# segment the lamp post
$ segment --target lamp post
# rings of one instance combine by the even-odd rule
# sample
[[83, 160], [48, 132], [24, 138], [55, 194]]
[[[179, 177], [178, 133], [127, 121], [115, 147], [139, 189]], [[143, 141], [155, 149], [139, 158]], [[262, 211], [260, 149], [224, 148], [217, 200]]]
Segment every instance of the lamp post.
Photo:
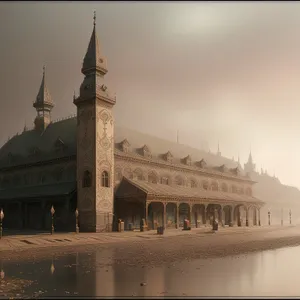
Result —
[[290, 226], [292, 223], [292, 219], [291, 218], [292, 214], [290, 209], [289, 211], [289, 215], [290, 221]]
[[268, 224], [270, 227], [270, 219], [271, 213], [269, 209], [268, 214]]
[[0, 215], [0, 240], [2, 237], [3, 230], [2, 226], [2, 222], [4, 218], [3, 208], [2, 210], [1, 208]]
[[54, 226], [53, 219], [55, 212], [55, 208], [54, 210], [53, 204], [50, 211], [51, 213], [51, 217], [52, 215], [51, 220], [51, 236], [54, 232]]
[[78, 235], [79, 231], [78, 220], [79, 213], [77, 207], [75, 212], [76, 222], [76, 232]]

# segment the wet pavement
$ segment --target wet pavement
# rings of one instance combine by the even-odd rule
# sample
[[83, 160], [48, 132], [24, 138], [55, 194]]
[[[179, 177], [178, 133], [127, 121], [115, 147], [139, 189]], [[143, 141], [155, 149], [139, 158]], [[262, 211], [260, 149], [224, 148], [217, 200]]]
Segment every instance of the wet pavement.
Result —
[[[65, 297], [122, 296], [158, 296], [162, 297], [167, 296], [300, 296], [300, 288], [298, 274], [300, 267], [298, 256], [300, 252], [300, 246], [280, 249], [256, 252], [248, 254], [228, 256], [219, 258], [177, 259], [163, 263], [156, 264], [142, 263], [137, 264], [135, 257], [141, 255], [143, 247], [136, 245], [131, 251], [126, 253], [127, 259], [119, 259], [121, 252], [127, 248], [118, 247], [94, 248], [84, 252], [68, 252], [52, 255], [36, 260], [27, 260], [16, 262], [5, 260], [0, 261], [0, 296], [19, 298]], [[159, 254], [148, 252], [148, 256]]]

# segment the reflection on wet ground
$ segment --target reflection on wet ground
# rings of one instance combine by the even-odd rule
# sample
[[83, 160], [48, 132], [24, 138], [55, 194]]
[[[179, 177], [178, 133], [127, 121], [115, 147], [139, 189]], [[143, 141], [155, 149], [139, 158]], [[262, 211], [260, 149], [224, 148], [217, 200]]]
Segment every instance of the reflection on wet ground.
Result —
[[[134, 265], [134, 258], [125, 262], [119, 262], [112, 254], [110, 249], [101, 249], [86, 253], [70, 253], [63, 256], [45, 258], [44, 260], [18, 263], [0, 261], [1, 272], [0, 287], [0, 296], [6, 295], [16, 297], [83, 296], [198, 296], [295, 296], [300, 295], [300, 288], [298, 276], [300, 265], [298, 258], [300, 247], [295, 247], [261, 252], [244, 255], [210, 259], [200, 259], [192, 261], [183, 261], [159, 266]], [[3, 285], [19, 281], [19, 289], [7, 294]], [[28, 286], [21, 280], [32, 281]]]

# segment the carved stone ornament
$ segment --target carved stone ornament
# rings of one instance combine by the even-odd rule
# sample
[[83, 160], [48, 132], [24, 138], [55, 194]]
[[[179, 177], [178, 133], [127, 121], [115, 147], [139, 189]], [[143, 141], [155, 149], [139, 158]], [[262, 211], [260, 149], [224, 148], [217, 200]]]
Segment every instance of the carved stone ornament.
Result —
[[97, 122], [99, 122], [101, 120], [104, 124], [108, 122], [111, 118], [111, 116], [107, 110], [103, 110], [99, 112], [98, 111], [97, 118]]

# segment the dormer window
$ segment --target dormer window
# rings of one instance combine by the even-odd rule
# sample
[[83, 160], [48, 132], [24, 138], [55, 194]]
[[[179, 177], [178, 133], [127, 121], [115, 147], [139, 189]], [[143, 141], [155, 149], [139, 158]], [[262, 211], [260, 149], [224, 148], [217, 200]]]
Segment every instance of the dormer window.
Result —
[[200, 162], [199, 160], [198, 166], [199, 164], [200, 168], [204, 168], [208, 165], [207, 164], [203, 158]]
[[141, 153], [144, 157], [151, 158], [151, 152], [148, 146], [146, 145], [144, 145], [141, 149]]
[[240, 171], [238, 167], [232, 169], [231, 170], [233, 174], [238, 176], [240, 173]]
[[173, 156], [169, 150], [165, 155], [164, 157], [166, 161], [171, 163], [173, 159]]
[[161, 183], [167, 185], [169, 185], [169, 178], [165, 177], [162, 177], [161, 179]]
[[219, 167], [219, 171], [224, 172], [228, 171], [227, 170], [226, 166], [224, 164]]
[[40, 149], [38, 147], [34, 147], [30, 149], [30, 151], [29, 155], [32, 156], [38, 156], [40, 153]]
[[121, 151], [125, 152], [125, 153], [129, 152], [130, 144], [127, 139], [124, 139], [120, 144]]
[[65, 148], [65, 145], [61, 138], [58, 138], [55, 143], [54, 145], [56, 153], [57, 152], [63, 152]]
[[183, 160], [184, 164], [189, 165], [187, 166], [191, 166], [191, 162], [192, 163], [190, 155], [186, 156]]

